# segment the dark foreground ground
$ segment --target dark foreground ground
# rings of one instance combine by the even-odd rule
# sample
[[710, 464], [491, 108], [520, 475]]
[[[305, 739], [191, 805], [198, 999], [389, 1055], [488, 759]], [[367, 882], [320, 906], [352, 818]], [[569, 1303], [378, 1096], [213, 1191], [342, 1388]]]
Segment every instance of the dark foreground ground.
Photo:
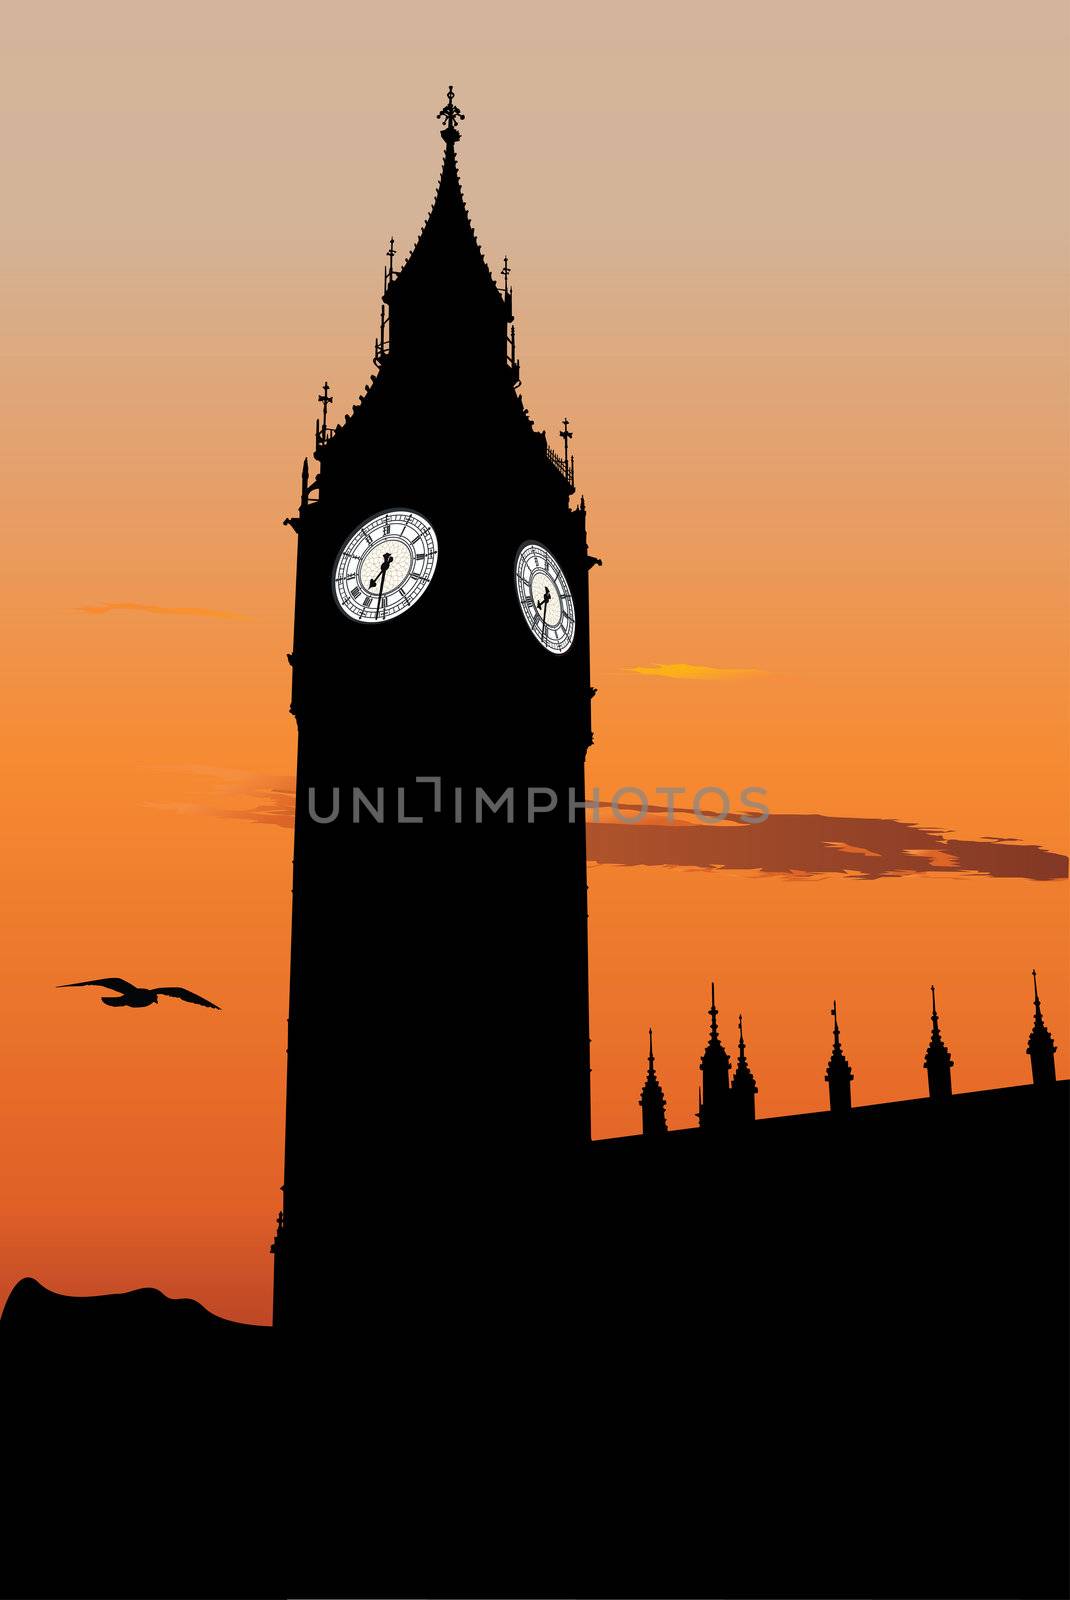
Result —
[[216, 1322], [191, 1304], [147, 1294], [71, 1304], [22, 1287], [0, 1324], [5, 1462], [4, 1592], [24, 1596], [548, 1596], [1030, 1597], [1067, 1595], [1067, 1218], [1065, 1104], [1038, 1120], [1019, 1097], [948, 1145], [947, 1127], [918, 1129], [908, 1150], [883, 1134], [829, 1147], [827, 1123], [791, 1151], [780, 1132], [711, 1161], [694, 1139], [606, 1147], [582, 1176], [552, 1175], [501, 1178], [491, 1206], [484, 1185], [461, 1186], [429, 1212], [414, 1173], [405, 1216], [354, 1236], [354, 1269], [331, 1286], [337, 1308], [300, 1337]]

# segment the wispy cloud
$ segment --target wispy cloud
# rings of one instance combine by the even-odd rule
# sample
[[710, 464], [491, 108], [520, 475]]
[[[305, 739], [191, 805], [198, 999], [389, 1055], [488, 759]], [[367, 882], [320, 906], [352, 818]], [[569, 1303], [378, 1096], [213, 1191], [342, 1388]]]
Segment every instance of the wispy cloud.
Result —
[[722, 870], [755, 870], [765, 873], [805, 877], [832, 874], [867, 880], [893, 876], [961, 874], [1049, 881], [1068, 877], [1068, 858], [1037, 845], [989, 839], [956, 839], [946, 831], [888, 818], [853, 818], [774, 813], [761, 823], [747, 823], [735, 814], [722, 824], [704, 825], [692, 821], [594, 822], [588, 824], [588, 858], [601, 864]]
[[[819, 814], [772, 814], [762, 823], [749, 822], [735, 812], [722, 824], [701, 824], [686, 814], [669, 823], [664, 807], [650, 805], [646, 820], [631, 822], [604, 820], [587, 822], [588, 859], [595, 863], [639, 867], [753, 871], [799, 878], [838, 875], [863, 880], [901, 876], [957, 874], [1048, 881], [1067, 878], [1069, 858], [1039, 846], [1001, 838], [956, 839], [948, 830], [885, 818], [832, 817]], [[230, 772], [208, 768], [181, 769], [210, 780], [213, 793], [211, 802], [164, 802], [165, 809], [292, 829], [296, 786], [290, 776]], [[603, 806], [602, 819], [612, 814]]]
[[157, 615], [180, 616], [228, 620], [249, 620], [245, 614], [197, 607], [174, 607], [135, 602], [109, 602], [92, 605], [86, 605], [76, 608], [80, 612], [97, 615], [115, 611], [132, 611]]
[[210, 790], [211, 798], [147, 802], [152, 809], [279, 826], [293, 829], [295, 808], [295, 783], [292, 777], [197, 765], [163, 769], [173, 773], [202, 780], [196, 787]]
[[703, 680], [721, 680], [765, 676], [764, 669], [716, 667], [684, 663], [657, 663], [659, 664], [634, 666], [624, 670], [635, 674], [676, 679]]

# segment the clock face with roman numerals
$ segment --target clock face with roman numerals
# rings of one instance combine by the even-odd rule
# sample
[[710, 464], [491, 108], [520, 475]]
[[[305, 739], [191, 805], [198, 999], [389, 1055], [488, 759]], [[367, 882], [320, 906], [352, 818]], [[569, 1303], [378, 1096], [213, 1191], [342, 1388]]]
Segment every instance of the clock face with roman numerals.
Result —
[[334, 568], [333, 587], [338, 605], [346, 616], [361, 623], [385, 622], [407, 614], [427, 589], [435, 569], [438, 552], [437, 535], [428, 521], [409, 509], [390, 509], [370, 519], [353, 531], [342, 547]]
[[533, 542], [522, 546], [516, 555], [515, 568], [516, 590], [526, 622], [539, 643], [553, 653], [562, 654], [570, 648], [575, 636], [576, 619], [573, 598], [559, 564], [543, 545]]

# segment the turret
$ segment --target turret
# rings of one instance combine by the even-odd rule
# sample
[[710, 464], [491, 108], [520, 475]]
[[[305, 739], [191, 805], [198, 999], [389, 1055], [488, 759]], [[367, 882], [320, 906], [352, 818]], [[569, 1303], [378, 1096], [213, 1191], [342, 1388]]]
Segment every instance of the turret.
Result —
[[652, 1029], [649, 1029], [649, 1042], [648, 1070], [641, 1094], [639, 1103], [642, 1109], [642, 1135], [664, 1134], [668, 1132], [665, 1111], [665, 1097], [655, 1072], [652, 1039]]
[[718, 1035], [714, 984], [711, 980], [710, 1035], [700, 1063], [701, 1083], [698, 1118], [700, 1127], [709, 1133], [724, 1126], [730, 1113], [730, 1093], [731, 1061]]
[[756, 1081], [746, 1060], [742, 1014], [739, 1014], [739, 1037], [737, 1066], [731, 1085], [732, 1108], [735, 1119], [740, 1122], [753, 1122], [755, 1118], [755, 1097], [758, 1091]]
[[853, 1074], [841, 1047], [836, 1004], [834, 1000], [831, 1012], [833, 1020], [833, 1047], [824, 1079], [828, 1085], [830, 1112], [839, 1115], [851, 1111], [851, 1085]]
[[929, 1098], [938, 1101], [948, 1101], [952, 1096], [951, 1070], [954, 1064], [949, 1051], [941, 1036], [935, 998], [935, 988], [931, 985], [932, 1003], [932, 1030], [924, 1061], [924, 1069], [928, 1076]]
[[1034, 968], [1032, 973], [1034, 990], [1034, 1005], [1035, 1013], [1033, 1025], [1026, 1048], [1031, 1064], [1033, 1084], [1047, 1086], [1056, 1082], [1055, 1059], [1057, 1047], [1043, 1019], [1037, 987], [1037, 976]]

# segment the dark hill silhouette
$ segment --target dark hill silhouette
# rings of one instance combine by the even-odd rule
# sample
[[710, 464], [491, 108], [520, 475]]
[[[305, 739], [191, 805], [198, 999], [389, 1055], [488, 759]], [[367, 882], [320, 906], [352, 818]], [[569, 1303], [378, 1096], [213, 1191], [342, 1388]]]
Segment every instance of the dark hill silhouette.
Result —
[[230, 1321], [216, 1316], [192, 1298], [173, 1299], [155, 1288], [145, 1287], [121, 1293], [89, 1296], [71, 1296], [53, 1292], [31, 1277], [23, 1278], [14, 1286], [0, 1315], [0, 1331], [6, 1334], [61, 1337], [104, 1344], [122, 1340], [164, 1337], [201, 1341], [240, 1336], [246, 1339], [269, 1334], [270, 1328]]

